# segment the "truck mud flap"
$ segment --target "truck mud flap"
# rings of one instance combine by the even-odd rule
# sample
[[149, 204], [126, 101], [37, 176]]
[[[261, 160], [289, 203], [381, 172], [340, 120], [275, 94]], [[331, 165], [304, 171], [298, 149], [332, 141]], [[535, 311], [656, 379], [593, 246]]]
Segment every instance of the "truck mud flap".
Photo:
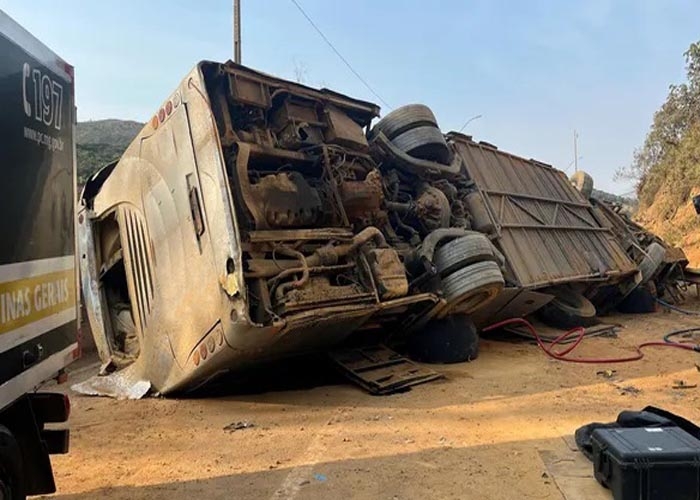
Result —
[[384, 346], [365, 347], [345, 349], [329, 353], [330, 358], [347, 378], [372, 394], [377, 395], [386, 395], [407, 390], [413, 386], [443, 378], [442, 374], [418, 365], [394, 351]]

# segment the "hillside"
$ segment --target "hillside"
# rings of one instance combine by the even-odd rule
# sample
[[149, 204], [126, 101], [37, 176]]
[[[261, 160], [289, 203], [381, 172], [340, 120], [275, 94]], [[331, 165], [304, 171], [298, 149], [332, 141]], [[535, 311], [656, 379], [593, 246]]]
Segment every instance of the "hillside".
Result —
[[128, 145], [135, 136], [143, 127], [143, 123], [127, 120], [109, 119], [79, 122], [77, 126], [77, 136], [76, 140], [78, 144], [106, 144], [118, 146]]
[[618, 174], [637, 179], [637, 191], [640, 205], [636, 220], [673, 244], [683, 247], [693, 267], [700, 267], [700, 217], [695, 213], [692, 203], [692, 197], [700, 192], [700, 42], [691, 44], [685, 55], [687, 79], [683, 83], [670, 85], [667, 99], [655, 114], [652, 125], [643, 145], [636, 151], [633, 165]]
[[76, 140], [77, 144], [78, 182], [81, 186], [87, 178], [106, 164], [119, 157], [144, 125], [138, 122], [114, 119], [92, 121], [81, 122], [77, 123], [77, 135]]

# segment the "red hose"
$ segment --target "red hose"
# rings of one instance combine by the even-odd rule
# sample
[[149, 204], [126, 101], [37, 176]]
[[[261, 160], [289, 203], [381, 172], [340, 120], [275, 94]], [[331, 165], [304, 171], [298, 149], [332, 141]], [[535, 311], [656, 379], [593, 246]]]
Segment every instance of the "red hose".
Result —
[[[524, 325], [530, 332], [536, 340], [537, 344], [546, 354], [554, 359], [562, 361], [578, 363], [601, 364], [618, 363], [629, 362], [641, 360], [644, 356], [642, 349], [646, 347], [673, 347], [692, 351], [696, 351], [695, 347], [687, 344], [673, 343], [657, 341], [645, 342], [635, 347], [637, 354], [629, 357], [613, 358], [572, 358], [565, 356], [574, 350], [583, 340], [586, 330], [582, 327], [577, 327], [570, 330], [557, 337], [548, 346], [543, 342], [533, 325], [528, 321], [522, 318], [514, 318], [495, 323], [483, 329], [483, 331], [490, 331], [507, 325], [518, 324]], [[577, 338], [570, 346], [559, 352], [552, 350], [558, 343], [568, 338], [577, 333]]]

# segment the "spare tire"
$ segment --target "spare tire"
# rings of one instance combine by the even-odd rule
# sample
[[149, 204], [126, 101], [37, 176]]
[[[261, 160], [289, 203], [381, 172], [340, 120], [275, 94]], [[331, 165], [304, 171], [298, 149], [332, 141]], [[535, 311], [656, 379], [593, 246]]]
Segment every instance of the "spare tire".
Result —
[[657, 272], [663, 263], [666, 254], [666, 250], [662, 245], [657, 242], [652, 242], [645, 250], [646, 255], [639, 265], [639, 269], [642, 275], [642, 280], [640, 284], [643, 284], [649, 281]]
[[457, 314], [445, 318], [431, 321], [426, 327], [408, 337], [407, 342], [408, 353], [411, 358], [425, 363], [452, 363], [470, 361], [478, 358], [479, 338], [475, 325], [467, 315]]
[[438, 128], [436, 119], [430, 108], [421, 104], [410, 104], [399, 108], [391, 112], [376, 123], [372, 130], [372, 134], [375, 135], [379, 132], [383, 132], [386, 137], [390, 140], [409, 129], [424, 125], [429, 125]]
[[444, 164], [448, 164], [450, 157], [450, 151], [440, 129], [432, 125], [427, 125], [410, 129], [398, 135], [392, 139], [393, 145], [398, 149], [416, 158], [431, 161], [435, 161]]
[[555, 328], [568, 329], [570, 328], [591, 326], [599, 322], [596, 316], [596, 309], [592, 302], [581, 294], [570, 289], [562, 287], [557, 289], [551, 293], [555, 295], [554, 299], [541, 308], [537, 314], [544, 323]]
[[590, 175], [583, 171], [579, 170], [570, 176], [570, 181], [574, 186], [587, 200], [591, 197], [594, 185], [593, 179]]
[[480, 233], [471, 233], [448, 242], [442, 246], [435, 252], [434, 263], [440, 276], [443, 277], [471, 264], [482, 261], [491, 261], [498, 262], [494, 249], [489, 239], [484, 235]]
[[503, 276], [497, 263], [492, 261], [486, 261], [473, 264], [458, 270], [442, 279], [442, 288], [443, 296], [448, 305], [448, 310], [455, 311], [466, 314], [473, 312], [494, 299], [503, 289], [505, 284]]

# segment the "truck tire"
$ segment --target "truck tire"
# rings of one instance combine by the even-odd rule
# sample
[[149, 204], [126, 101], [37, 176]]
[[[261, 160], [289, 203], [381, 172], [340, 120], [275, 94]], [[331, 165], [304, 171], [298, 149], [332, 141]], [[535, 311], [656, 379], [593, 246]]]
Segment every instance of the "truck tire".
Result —
[[663, 263], [666, 254], [666, 250], [662, 245], [657, 242], [653, 242], [645, 249], [646, 255], [639, 265], [639, 269], [642, 275], [642, 280], [640, 284], [643, 284], [649, 281], [657, 272]]
[[449, 310], [457, 310], [461, 313], [466, 314], [473, 312], [495, 298], [504, 288], [504, 278], [497, 263], [492, 261], [486, 261], [473, 264], [458, 270], [442, 279], [442, 287], [443, 297], [447, 302]]
[[436, 119], [430, 108], [421, 104], [410, 104], [399, 108], [391, 112], [381, 119], [372, 129], [372, 134], [375, 135], [381, 131], [387, 138], [391, 140], [398, 135], [410, 129], [423, 125], [430, 125], [436, 128], [438, 127]]
[[392, 141], [393, 145], [398, 149], [416, 158], [448, 164], [450, 157], [450, 151], [440, 129], [432, 125], [427, 125], [410, 129], [396, 136]]
[[651, 313], [657, 311], [657, 296], [656, 287], [652, 280], [634, 289], [617, 307], [618, 312], [633, 314], [638, 314]]
[[552, 293], [556, 296], [538, 311], [538, 315], [543, 322], [549, 326], [557, 328], [565, 329], [591, 326], [598, 323], [595, 306], [585, 297], [579, 293], [567, 288], [561, 288]]
[[486, 261], [492, 261], [497, 262], [498, 260], [494, 253], [492, 245], [488, 238], [484, 235], [479, 233], [473, 233], [450, 241], [442, 246], [435, 252], [434, 263], [440, 276], [444, 277], [462, 268], [477, 262]]
[[471, 361], [478, 357], [479, 347], [479, 337], [475, 325], [466, 314], [456, 314], [445, 318], [432, 321], [422, 330], [411, 335], [407, 340], [408, 353], [411, 358], [418, 361], [429, 363], [453, 363]]
[[25, 500], [24, 485], [22, 471], [22, 455], [18, 443], [10, 431], [3, 426], [0, 426], [0, 498], [6, 500]]

